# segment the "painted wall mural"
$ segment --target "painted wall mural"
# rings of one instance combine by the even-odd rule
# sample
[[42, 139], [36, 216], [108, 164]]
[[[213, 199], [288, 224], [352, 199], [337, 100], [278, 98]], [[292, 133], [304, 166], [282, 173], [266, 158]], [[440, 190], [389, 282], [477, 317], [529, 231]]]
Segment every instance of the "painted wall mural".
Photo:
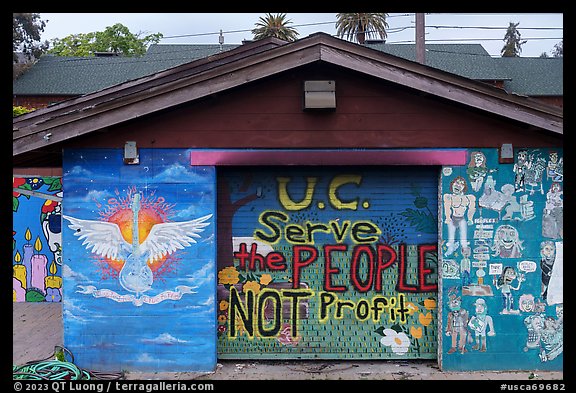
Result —
[[217, 297], [218, 301], [218, 354], [223, 358], [429, 358], [437, 357], [437, 284], [438, 274], [437, 251], [438, 168], [394, 167], [362, 168], [285, 167], [281, 168], [218, 169], [219, 248]]
[[124, 165], [122, 149], [65, 150], [63, 170], [66, 187], [66, 199], [63, 207], [64, 281], [64, 344], [73, 353], [78, 364], [85, 368], [107, 371], [129, 370], [148, 371], [212, 371], [216, 365], [215, 301], [214, 294], [216, 270], [215, 221], [216, 186], [215, 169], [211, 167], [189, 167], [188, 162], [189, 152], [183, 149], [140, 149], [138, 165]]
[[440, 255], [442, 274], [443, 310], [442, 367], [447, 370], [479, 370], [530, 369], [562, 370], [563, 351], [563, 149], [516, 149], [513, 164], [499, 164], [497, 149], [470, 150], [468, 165], [442, 168], [442, 234]]
[[60, 177], [13, 177], [13, 302], [60, 302], [62, 298], [62, 258], [61, 215], [62, 183]]

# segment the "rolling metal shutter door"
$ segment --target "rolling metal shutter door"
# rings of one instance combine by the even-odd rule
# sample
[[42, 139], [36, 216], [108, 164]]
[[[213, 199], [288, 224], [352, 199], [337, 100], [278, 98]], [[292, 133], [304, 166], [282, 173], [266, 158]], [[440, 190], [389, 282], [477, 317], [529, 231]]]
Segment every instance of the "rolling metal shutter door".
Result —
[[438, 167], [392, 166], [364, 167], [284, 167], [222, 167], [218, 169], [218, 275], [217, 279], [218, 357], [223, 358], [354, 358], [358, 359], [437, 358], [437, 223]]

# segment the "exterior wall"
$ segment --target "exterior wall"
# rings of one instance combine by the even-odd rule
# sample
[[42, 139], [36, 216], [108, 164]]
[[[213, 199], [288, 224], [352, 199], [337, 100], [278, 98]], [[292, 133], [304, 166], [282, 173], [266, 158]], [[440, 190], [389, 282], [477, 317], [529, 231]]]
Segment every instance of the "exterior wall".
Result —
[[66, 198], [63, 204], [63, 225], [64, 295], [63, 303], [64, 345], [72, 352], [79, 367], [105, 371], [213, 371], [216, 366], [215, 286], [216, 266], [216, 193], [215, 169], [211, 167], [190, 167], [188, 153], [183, 149], [139, 149], [139, 165], [124, 165], [123, 160], [124, 149], [81, 149], [64, 151], [63, 174], [66, 187]]
[[31, 176], [27, 177], [13, 176], [13, 188], [20, 190], [13, 193], [13, 302], [60, 302], [62, 298], [61, 217], [62, 182], [60, 177], [50, 176]]
[[513, 163], [499, 164], [497, 149], [470, 149], [469, 165], [442, 167], [441, 240], [441, 336], [441, 368], [447, 370], [562, 370], [563, 354], [563, 150], [546, 148], [524, 149], [515, 148]]
[[437, 358], [436, 324], [437, 284], [437, 200], [439, 167], [384, 166], [370, 167], [301, 167], [278, 167], [273, 169], [261, 167], [223, 168], [218, 171], [219, 218], [218, 239], [218, 353], [221, 358], [336, 358], [375, 359]]
[[[334, 68], [323, 68], [320, 72], [313, 67], [304, 67], [295, 71], [247, 84], [241, 87], [162, 113], [139, 117], [127, 123], [111, 127], [104, 138], [98, 133], [76, 139], [73, 146], [120, 147], [127, 141], [136, 141], [138, 146], [144, 148], [174, 148], [182, 146], [198, 148], [338, 148], [450, 148], [499, 147], [504, 143], [528, 147], [557, 146], [560, 138], [550, 133], [527, 132], [526, 128], [514, 122], [464, 107], [454, 102], [415, 93], [411, 90], [378, 80], [358, 76]], [[302, 111], [303, 89], [305, 80], [335, 80], [337, 108], [332, 112]]]

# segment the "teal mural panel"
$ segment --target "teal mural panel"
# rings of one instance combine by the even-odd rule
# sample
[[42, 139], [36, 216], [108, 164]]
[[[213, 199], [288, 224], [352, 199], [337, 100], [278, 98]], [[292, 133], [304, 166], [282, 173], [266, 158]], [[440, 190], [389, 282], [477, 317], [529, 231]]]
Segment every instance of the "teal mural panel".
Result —
[[563, 149], [539, 148], [524, 149], [518, 148], [514, 152], [514, 162], [499, 164], [498, 149], [470, 150], [468, 164], [463, 166], [443, 167], [441, 181], [442, 246], [440, 252], [442, 275], [442, 368], [446, 370], [562, 370], [563, 356]]
[[213, 371], [216, 365], [215, 287], [216, 265], [216, 176], [214, 167], [190, 167], [188, 150], [182, 149], [139, 149], [139, 164], [124, 164], [123, 149], [72, 149], [64, 151], [63, 172], [66, 195], [63, 207], [64, 293], [63, 302], [64, 344], [73, 354], [78, 365], [87, 369], [115, 372], [122, 371]]
[[218, 289], [218, 353], [221, 358], [321, 358], [378, 359], [437, 358], [437, 283], [438, 275], [437, 252], [438, 227], [437, 220], [439, 167], [406, 167], [333, 167], [223, 168], [218, 170], [219, 226]]
[[62, 186], [61, 177], [13, 177], [13, 302], [60, 302], [62, 298], [62, 261], [61, 212]]

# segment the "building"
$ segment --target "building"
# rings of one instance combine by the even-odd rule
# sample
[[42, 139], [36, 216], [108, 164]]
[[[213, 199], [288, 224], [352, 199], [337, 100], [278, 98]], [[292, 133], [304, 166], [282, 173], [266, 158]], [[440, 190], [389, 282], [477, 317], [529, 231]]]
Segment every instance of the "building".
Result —
[[[104, 370], [179, 371], [213, 370], [218, 358], [299, 359], [436, 359], [443, 370], [563, 370], [563, 109], [501, 88], [319, 33], [291, 43], [267, 38], [63, 101], [13, 119], [13, 169], [23, 193], [59, 179], [61, 228], [60, 267], [65, 271], [58, 294], [63, 296], [65, 343], [82, 367]], [[36, 237], [16, 227], [15, 254]], [[50, 257], [35, 264], [31, 279], [53, 271]], [[21, 267], [14, 294], [36, 284], [26, 281]], [[57, 287], [51, 280], [40, 292]]]

